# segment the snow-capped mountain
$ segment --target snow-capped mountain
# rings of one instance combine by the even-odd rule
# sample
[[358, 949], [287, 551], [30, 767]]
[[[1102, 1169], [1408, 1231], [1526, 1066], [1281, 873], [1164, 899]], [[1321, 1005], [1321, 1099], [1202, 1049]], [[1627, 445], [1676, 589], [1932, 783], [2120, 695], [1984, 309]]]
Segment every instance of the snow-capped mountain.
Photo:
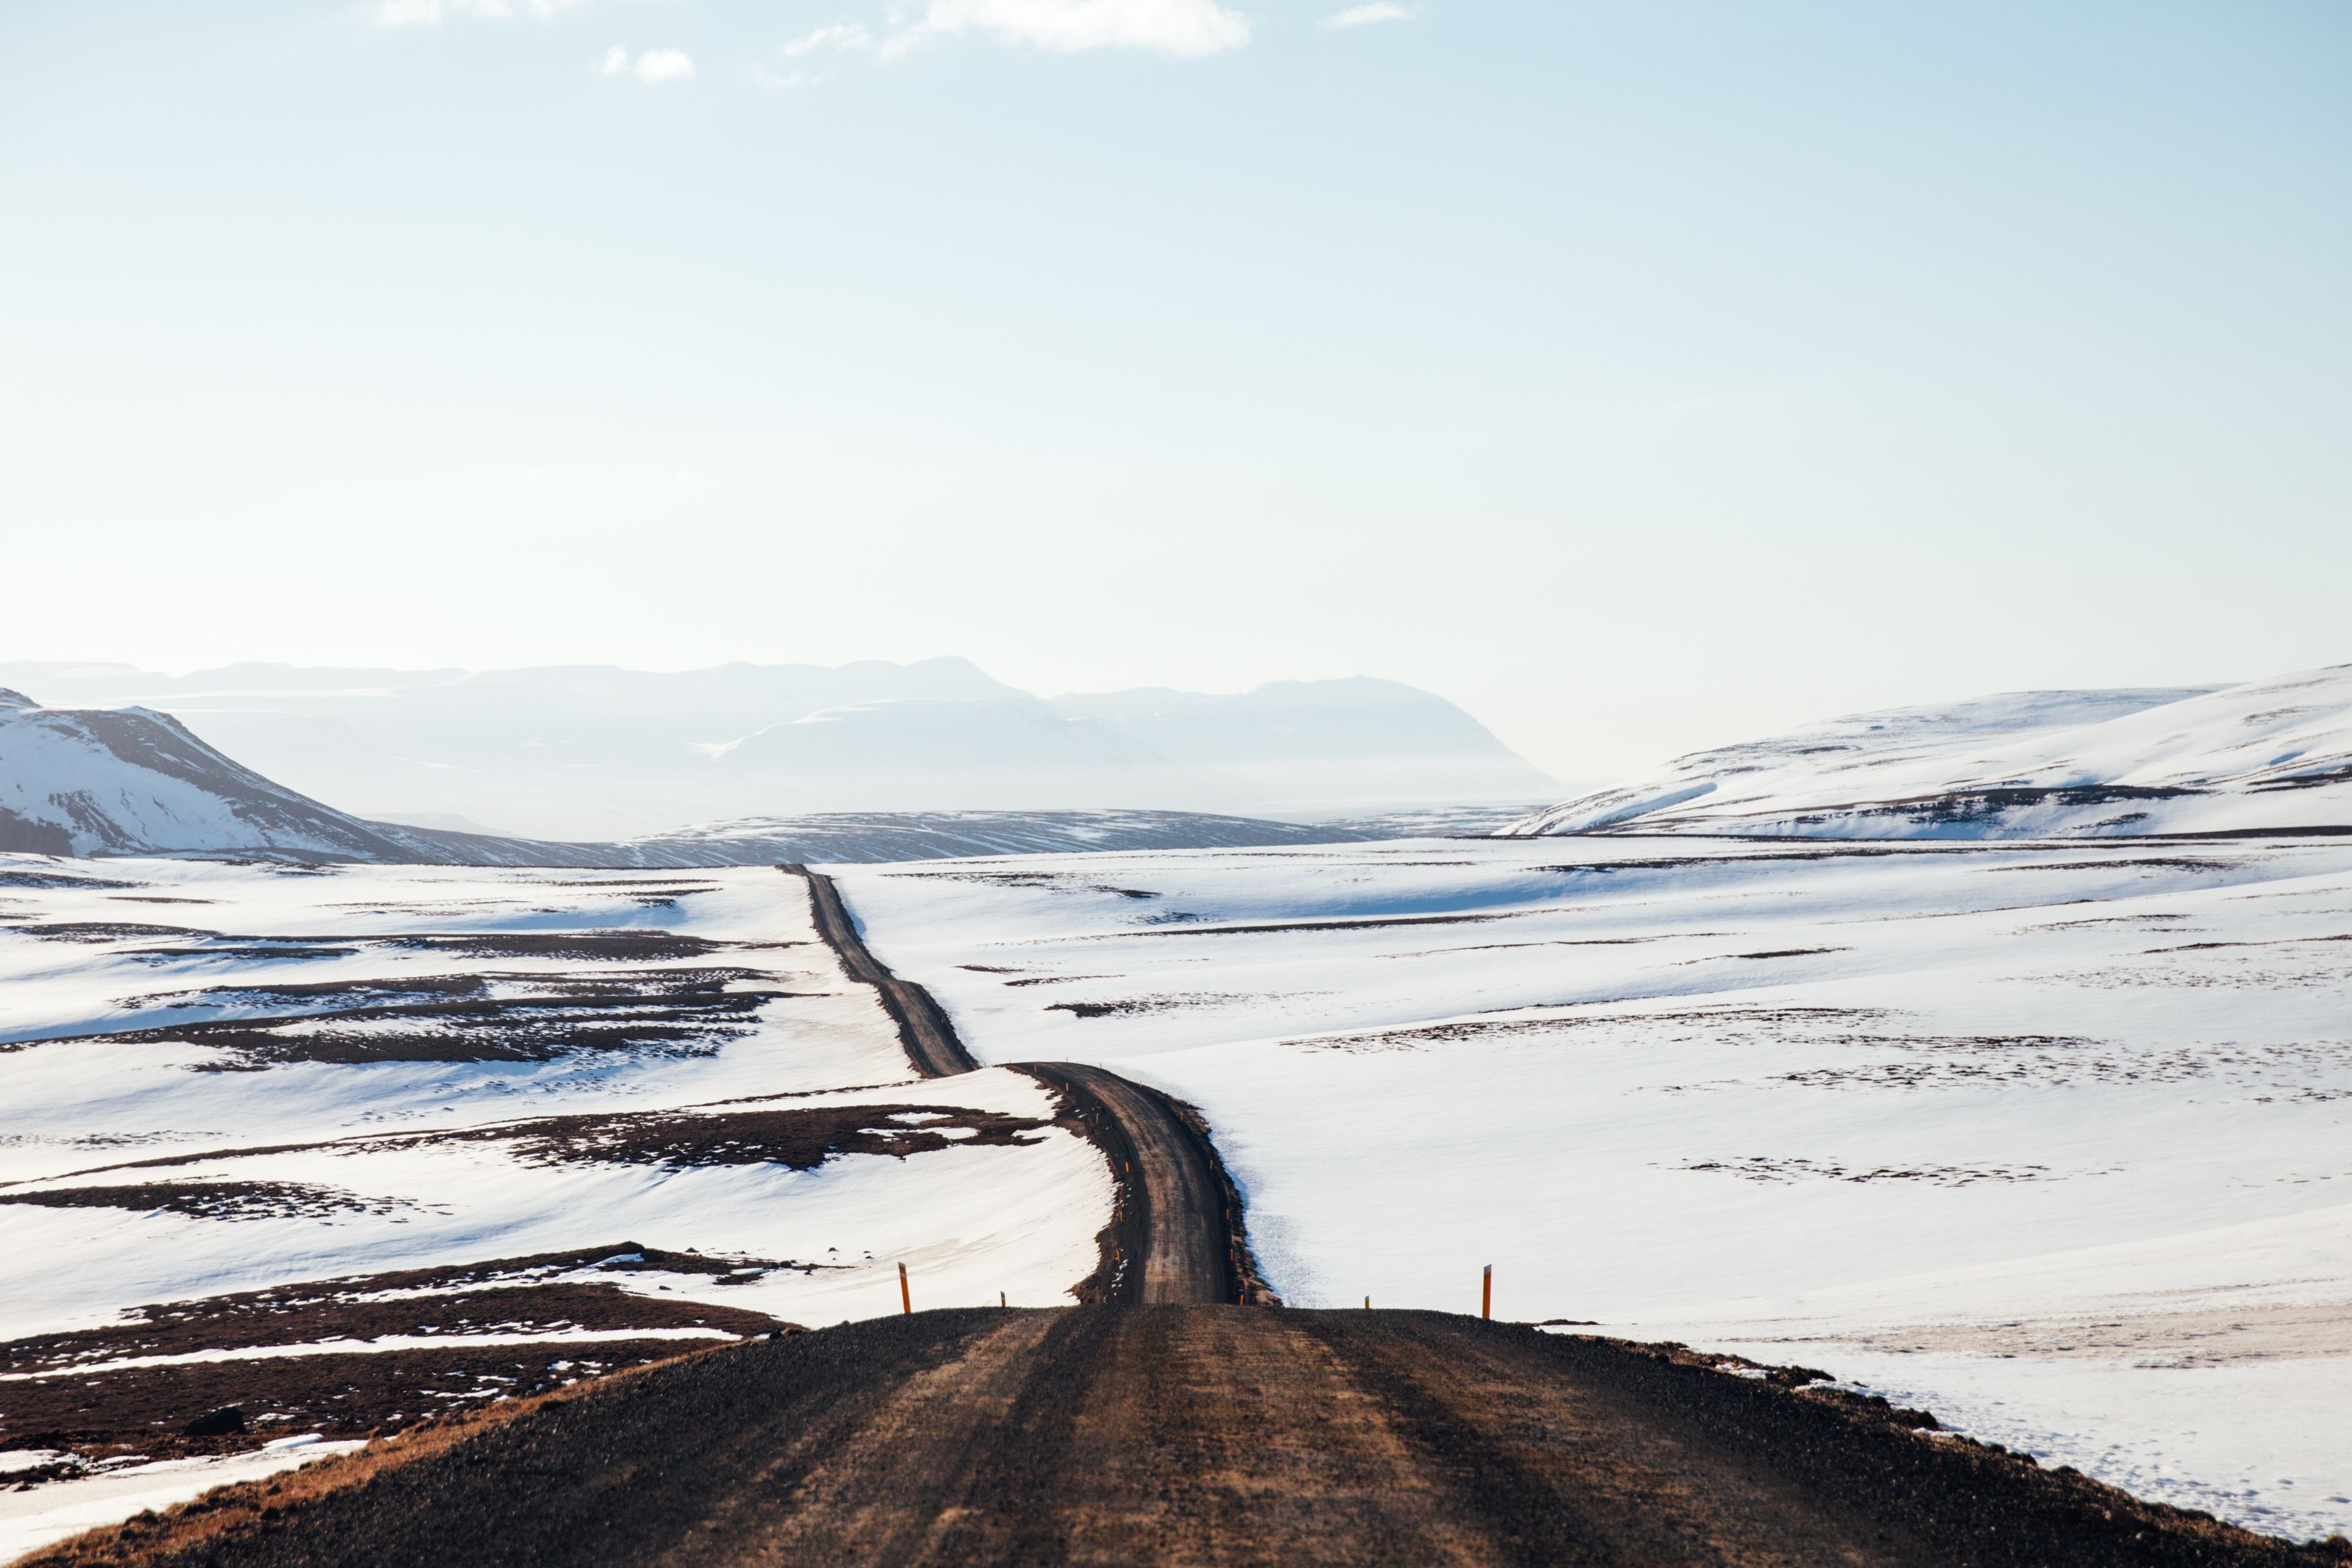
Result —
[[2074, 837], [2352, 830], [2352, 664], [2220, 688], [2012, 693], [1971, 702], [1852, 716], [1759, 742], [1690, 754], [1645, 779], [1570, 800], [1507, 826], [1499, 836], [1524, 837], [1610, 830], [1874, 838]]
[[266, 850], [323, 858], [387, 861], [426, 860], [429, 835], [358, 819], [282, 787], [209, 747], [168, 715], [134, 708], [114, 710], [61, 710], [43, 708], [20, 693], [0, 689], [0, 850], [68, 855]]
[[677, 674], [575, 666], [477, 673], [245, 665], [172, 678], [121, 665], [0, 664], [0, 681], [68, 708], [141, 707], [172, 714], [207, 742], [303, 793], [373, 817], [470, 820], [508, 835], [566, 840], [634, 838], [698, 822], [854, 810], [899, 812], [1126, 808], [1318, 819], [1437, 805], [1513, 803], [1556, 796], [1554, 784], [1454, 704], [1405, 685], [1375, 679], [1280, 682], [1233, 696], [1150, 690], [1043, 699], [997, 681], [964, 659], [938, 658], [904, 665], [867, 662], [832, 668], [736, 664]]

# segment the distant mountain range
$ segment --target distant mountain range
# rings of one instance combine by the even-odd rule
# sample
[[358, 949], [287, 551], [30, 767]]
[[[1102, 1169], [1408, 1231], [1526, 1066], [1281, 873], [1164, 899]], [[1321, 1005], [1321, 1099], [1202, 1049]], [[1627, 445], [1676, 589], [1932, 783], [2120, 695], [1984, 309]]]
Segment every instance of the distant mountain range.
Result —
[[1681, 757], [1650, 776], [1573, 799], [1507, 826], [1506, 836], [1622, 832], [1880, 838], [2054, 837], [2352, 831], [2352, 664], [2227, 687], [2012, 693], [1969, 702], [1855, 715], [1776, 737]]
[[145, 708], [174, 717], [189, 733], [303, 795], [341, 802], [373, 819], [488, 824], [499, 834], [563, 840], [634, 838], [694, 823], [826, 813], [1125, 808], [1321, 820], [1437, 807], [1495, 808], [1549, 797], [1554, 784], [1452, 702], [1400, 683], [1368, 679], [1275, 683], [1234, 696], [1147, 689], [1043, 700], [995, 680], [964, 659], [939, 658], [907, 665], [870, 662], [836, 667], [734, 665], [674, 675], [579, 666], [485, 672], [242, 665], [173, 678], [116, 664], [0, 664], [0, 682], [64, 709]]
[[713, 824], [620, 842], [553, 842], [371, 820], [342, 812], [278, 784], [212, 748], [171, 716], [144, 710], [52, 710], [16, 691], [0, 689], [0, 852], [59, 856], [123, 855], [260, 856], [299, 861], [666, 868], [774, 863], [886, 861], [1064, 851], [1256, 847], [1340, 842], [1398, 835], [1381, 824], [1308, 826], [1213, 814], [1135, 810], [817, 814]]

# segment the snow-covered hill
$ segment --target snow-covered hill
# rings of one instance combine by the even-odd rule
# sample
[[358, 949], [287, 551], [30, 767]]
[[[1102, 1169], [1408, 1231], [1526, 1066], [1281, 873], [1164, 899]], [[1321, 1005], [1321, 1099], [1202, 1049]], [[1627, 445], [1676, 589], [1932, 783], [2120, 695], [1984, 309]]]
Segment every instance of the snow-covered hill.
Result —
[[17, 692], [0, 689], [0, 850], [67, 855], [273, 850], [298, 857], [373, 861], [415, 861], [440, 858], [427, 848], [436, 836], [358, 819], [278, 785], [208, 746], [169, 716], [134, 708], [112, 711], [48, 710]]
[[1274, 682], [1253, 692], [1223, 695], [1145, 690], [1044, 699], [996, 681], [965, 660], [943, 658], [902, 666], [871, 661], [835, 668], [740, 665], [665, 675], [594, 666], [471, 673], [245, 665], [173, 678], [119, 665], [0, 664], [0, 682], [72, 708], [143, 707], [173, 715], [205, 741], [304, 794], [370, 816], [462, 818], [512, 835], [569, 841], [633, 838], [696, 822], [821, 812], [1136, 808], [1314, 819], [1423, 806], [1552, 798], [1552, 783], [1451, 702], [1391, 680]]
[[1962, 838], [2352, 830], [2352, 664], [2242, 685], [2205, 689], [2013, 693], [1965, 703], [1856, 715], [1778, 737], [1682, 757], [1648, 778], [1571, 800], [1504, 827], [1509, 837], [1614, 831], [1888, 838]]

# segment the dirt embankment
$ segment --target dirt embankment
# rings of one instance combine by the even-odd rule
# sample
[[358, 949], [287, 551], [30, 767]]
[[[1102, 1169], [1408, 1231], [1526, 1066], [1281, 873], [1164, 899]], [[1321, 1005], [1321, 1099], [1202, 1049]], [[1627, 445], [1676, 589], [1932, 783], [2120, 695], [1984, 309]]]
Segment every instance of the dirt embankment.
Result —
[[439, 1428], [274, 1483], [257, 1483], [38, 1555], [40, 1568], [357, 1568], [676, 1564], [1397, 1563], [2086, 1568], [2347, 1563], [2352, 1545], [2294, 1547], [1936, 1431], [1922, 1415], [1811, 1385], [1811, 1374], [1439, 1314], [1170, 1307], [925, 1313], [735, 1346], [486, 1415], [458, 1447]]

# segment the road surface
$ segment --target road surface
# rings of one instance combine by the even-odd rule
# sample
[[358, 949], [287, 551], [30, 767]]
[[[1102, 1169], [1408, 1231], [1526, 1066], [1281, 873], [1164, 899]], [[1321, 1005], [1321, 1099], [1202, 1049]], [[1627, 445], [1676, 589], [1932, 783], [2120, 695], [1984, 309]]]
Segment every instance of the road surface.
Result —
[[211, 1564], [217, 1568], [950, 1568], [1062, 1564], [1367, 1565], [1702, 1564], [1733, 1568], [2094, 1568], [2342, 1563], [2352, 1557], [2262, 1539], [1952, 1438], [1911, 1431], [1900, 1414], [1706, 1368], [1654, 1350], [1433, 1313], [1096, 1307], [1045, 1310], [964, 1310], [895, 1317], [694, 1355], [544, 1403], [433, 1452], [428, 1432], [376, 1457], [331, 1461], [272, 1494], [255, 1485], [215, 1495], [212, 1505], [36, 1559], [45, 1564]]

